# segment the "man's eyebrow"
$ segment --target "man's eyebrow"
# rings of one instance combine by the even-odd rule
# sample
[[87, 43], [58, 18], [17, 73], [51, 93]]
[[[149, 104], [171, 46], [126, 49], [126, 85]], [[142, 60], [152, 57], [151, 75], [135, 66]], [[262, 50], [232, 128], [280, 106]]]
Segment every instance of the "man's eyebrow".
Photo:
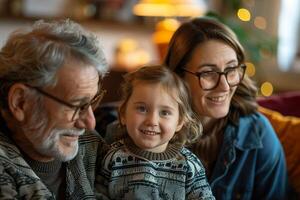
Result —
[[91, 99], [87, 97], [80, 97], [82, 98], [78, 98], [70, 100], [71, 103], [78, 103], [82, 104], [83, 103], [87, 103], [91, 101]]
[[97, 90], [96, 94], [91, 98], [84, 96], [86, 97], [81, 97], [75, 98], [70, 100], [70, 102], [75, 103], [79, 103], [77, 102], [82, 103], [88, 103], [93, 100], [93, 99], [101, 93], [101, 89], [99, 90]]

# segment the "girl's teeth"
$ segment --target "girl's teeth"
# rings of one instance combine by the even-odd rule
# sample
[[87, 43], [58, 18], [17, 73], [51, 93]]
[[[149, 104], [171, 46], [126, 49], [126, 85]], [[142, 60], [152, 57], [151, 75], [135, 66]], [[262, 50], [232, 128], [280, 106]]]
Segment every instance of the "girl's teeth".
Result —
[[159, 133], [152, 131], [147, 131], [143, 130], [142, 133], [149, 135], [155, 135]]

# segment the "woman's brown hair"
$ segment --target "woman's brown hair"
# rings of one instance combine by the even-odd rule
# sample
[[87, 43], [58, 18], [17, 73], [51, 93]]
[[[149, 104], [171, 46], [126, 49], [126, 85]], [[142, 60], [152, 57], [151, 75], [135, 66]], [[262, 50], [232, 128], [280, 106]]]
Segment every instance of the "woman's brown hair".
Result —
[[[236, 53], [239, 64], [245, 63], [245, 56], [243, 48], [232, 30], [220, 22], [211, 18], [204, 17], [200, 18], [196, 18], [181, 25], [172, 36], [165, 59], [164, 64], [183, 78], [184, 74], [183, 69], [192, 58], [195, 50], [199, 45], [207, 41], [212, 40], [220, 41], [230, 46]], [[222, 133], [225, 127], [228, 123], [237, 124], [241, 116], [250, 114], [256, 111], [257, 109], [256, 97], [257, 89], [253, 81], [245, 74], [244, 78], [238, 86], [232, 98], [232, 99], [228, 115], [220, 119], [217, 119], [217, 121], [211, 130], [207, 130], [199, 140], [191, 146], [192, 151], [202, 160], [208, 175], [209, 175], [217, 158], [222, 141]], [[198, 113], [199, 117], [202, 113]]]
[[[239, 64], [246, 62], [245, 61], [245, 56], [243, 48], [239, 42], [237, 37], [232, 30], [225, 25], [215, 19], [205, 17], [200, 18], [196, 18], [181, 25], [174, 34], [170, 42], [164, 64], [172, 70], [176, 72], [179, 76], [183, 77], [183, 69], [191, 59], [196, 47], [205, 42], [211, 40], [218, 40], [232, 47], [236, 53]], [[257, 109], [256, 97], [257, 89], [253, 81], [246, 75], [238, 87], [232, 99], [230, 111], [226, 117], [220, 120], [220, 122], [229, 119], [233, 122], [237, 122], [240, 115], [246, 115], [255, 112]]]

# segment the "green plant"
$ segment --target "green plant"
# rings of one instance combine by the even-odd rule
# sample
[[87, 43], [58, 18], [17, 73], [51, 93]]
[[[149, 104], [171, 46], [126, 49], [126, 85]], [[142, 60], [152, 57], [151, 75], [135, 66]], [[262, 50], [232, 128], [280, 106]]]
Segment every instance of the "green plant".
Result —
[[226, 14], [222, 15], [211, 11], [206, 14], [207, 16], [216, 18], [218, 19], [230, 27], [237, 35], [241, 43], [245, 49], [246, 54], [248, 60], [254, 63], [259, 63], [264, 55], [275, 55], [277, 52], [277, 38], [269, 36], [266, 32], [255, 27], [251, 23], [240, 21], [236, 15], [237, 11], [241, 6], [238, 0], [227, 1], [231, 3], [231, 12], [227, 11]]

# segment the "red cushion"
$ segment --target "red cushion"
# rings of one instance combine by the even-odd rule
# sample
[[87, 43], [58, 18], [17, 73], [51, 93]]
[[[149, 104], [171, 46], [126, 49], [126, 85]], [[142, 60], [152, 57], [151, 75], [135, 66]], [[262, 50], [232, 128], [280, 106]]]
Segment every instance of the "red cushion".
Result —
[[300, 91], [295, 91], [293, 92], [287, 92], [274, 95], [273, 95], [269, 97], [262, 97], [258, 98], [258, 104], [264, 107], [277, 111], [282, 114], [284, 115], [295, 116], [300, 117]]

